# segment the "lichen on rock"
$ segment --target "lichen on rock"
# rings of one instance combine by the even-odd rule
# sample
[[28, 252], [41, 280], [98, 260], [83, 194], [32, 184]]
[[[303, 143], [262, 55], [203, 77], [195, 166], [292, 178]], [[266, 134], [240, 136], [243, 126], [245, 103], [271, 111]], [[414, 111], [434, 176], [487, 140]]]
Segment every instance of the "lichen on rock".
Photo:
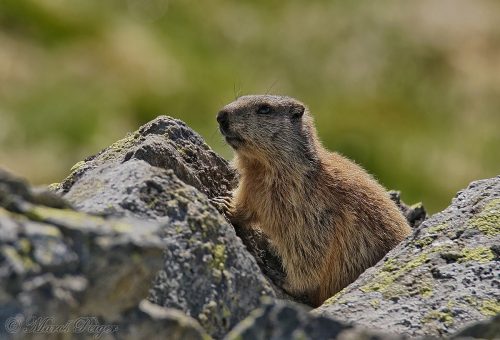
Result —
[[[474, 182], [466, 189], [457, 194], [450, 207], [423, 222], [410, 237], [390, 252], [375, 266], [369, 269], [354, 282], [314, 312], [320, 315], [334, 317], [342, 320], [353, 321], [370, 328], [389, 329], [412, 336], [425, 335], [442, 336], [451, 334], [461, 328], [465, 322], [484, 320], [498, 312], [498, 302], [500, 298], [498, 279], [500, 275], [499, 252], [500, 237], [498, 233], [500, 213], [499, 205], [500, 189], [500, 175], [495, 178]], [[375, 299], [377, 303], [371, 303]]]
[[[409, 206], [401, 202], [399, 192], [391, 192], [391, 196], [414, 229], [414, 233], [351, 284], [314, 310], [283, 299], [293, 299], [280, 289], [286, 276], [267, 236], [257, 229], [233, 227], [218, 210], [212, 199], [227, 195], [234, 187], [237, 176], [226, 161], [212, 151], [202, 138], [179, 120], [161, 116], [96, 154], [74, 165], [68, 178], [48, 188], [32, 188], [0, 170], [0, 325], [10, 316], [53, 315], [59, 322], [78, 315], [95, 315], [99, 322], [116, 324], [120, 330], [110, 337], [126, 339], [168, 336], [181, 339], [207, 339], [211, 338], [246, 339], [288, 338], [292, 339], [357, 338], [401, 339], [419, 336], [477, 336], [487, 338], [498, 332], [500, 258], [500, 177], [475, 182], [456, 196], [450, 207], [428, 219], [422, 204]], [[5, 329], [0, 328], [0, 337], [6, 337]], [[31, 335], [20, 332], [19, 338]]]
[[[109, 332], [104, 335], [123, 339], [146, 336], [154, 330], [168, 334], [183, 334], [195, 339], [206, 339], [206, 334], [195, 321], [186, 316], [159, 306], [155, 311], [143, 301], [147, 295], [150, 284], [162, 265], [164, 243], [160, 224], [129, 218], [119, 218], [94, 216], [68, 208], [69, 204], [61, 204], [61, 199], [47, 199], [51, 194], [43, 194], [48, 205], [42, 205], [38, 190], [33, 190], [24, 182], [0, 170], [0, 325], [0, 338], [27, 339], [56, 335], [46, 331], [30, 329], [30, 325], [37, 317], [46, 318], [54, 325], [63, 325], [87, 318], [85, 322], [92, 322], [91, 328], [77, 332], [72, 327], [64, 330], [69, 334], [72, 330], [88, 338], [103, 335], [94, 333], [91, 329], [102, 329], [110, 325]], [[4, 325], [13, 321], [25, 327], [13, 330]]]
[[214, 153], [195, 132], [178, 120], [160, 116], [123, 140], [116, 143], [89, 159], [58, 186], [58, 192], [79, 210], [94, 214], [138, 218], [161, 224], [164, 243], [164, 254], [163, 265], [150, 288], [149, 300], [159, 305], [179, 309], [200, 322], [207, 332], [219, 338], [259, 305], [261, 296], [274, 296], [275, 292], [254, 259], [237, 236], [234, 229], [208, 200], [212, 197], [226, 195], [232, 184], [235, 175], [226, 161]]

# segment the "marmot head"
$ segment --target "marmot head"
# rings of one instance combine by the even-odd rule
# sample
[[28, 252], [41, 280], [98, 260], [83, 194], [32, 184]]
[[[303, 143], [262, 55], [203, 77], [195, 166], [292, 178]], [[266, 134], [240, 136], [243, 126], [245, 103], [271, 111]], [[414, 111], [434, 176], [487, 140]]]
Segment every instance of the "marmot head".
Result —
[[220, 130], [227, 142], [238, 154], [251, 158], [261, 158], [271, 159], [282, 156], [288, 157], [291, 152], [297, 157], [297, 153], [310, 151], [315, 135], [312, 119], [306, 107], [300, 102], [290, 97], [269, 95], [250, 95], [241, 97], [221, 109], [217, 116]]

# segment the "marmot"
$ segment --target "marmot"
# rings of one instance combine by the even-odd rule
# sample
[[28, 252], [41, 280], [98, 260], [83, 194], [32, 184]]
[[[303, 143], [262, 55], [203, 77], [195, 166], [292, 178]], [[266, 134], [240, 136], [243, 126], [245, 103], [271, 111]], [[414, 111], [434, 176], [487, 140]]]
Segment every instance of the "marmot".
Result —
[[384, 188], [360, 166], [337, 153], [326, 150], [319, 141], [311, 115], [305, 105], [290, 97], [267, 95], [252, 95], [241, 97], [224, 107], [217, 115], [220, 130], [227, 142], [235, 151], [234, 165], [240, 176], [239, 183], [233, 194], [228, 214], [234, 225], [258, 227], [268, 236], [282, 260], [287, 277], [284, 289], [294, 296], [306, 296], [315, 305], [319, 305], [353, 281], [364, 271], [375, 264], [390, 250], [410, 234], [411, 230], [406, 220]]

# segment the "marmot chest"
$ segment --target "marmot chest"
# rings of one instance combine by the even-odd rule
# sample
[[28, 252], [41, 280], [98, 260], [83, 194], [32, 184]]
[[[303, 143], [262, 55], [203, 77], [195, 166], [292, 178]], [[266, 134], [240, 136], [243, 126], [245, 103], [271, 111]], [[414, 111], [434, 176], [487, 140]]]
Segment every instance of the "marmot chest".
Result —
[[257, 219], [262, 229], [286, 228], [291, 225], [298, 226], [307, 222], [305, 217], [311, 215], [311, 197], [306, 197], [307, 194], [301, 187], [294, 184], [284, 183], [280, 181], [263, 183], [265, 182], [256, 183], [252, 186], [253, 190], [251, 202], [253, 212]]

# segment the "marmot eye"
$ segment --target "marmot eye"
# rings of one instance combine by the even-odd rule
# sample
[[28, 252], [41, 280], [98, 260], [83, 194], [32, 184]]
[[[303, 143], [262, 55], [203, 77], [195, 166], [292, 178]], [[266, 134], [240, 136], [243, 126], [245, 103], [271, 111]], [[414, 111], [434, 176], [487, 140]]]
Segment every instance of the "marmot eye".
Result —
[[271, 107], [269, 105], [265, 104], [263, 105], [262, 105], [258, 108], [257, 113], [260, 114], [269, 114], [271, 111]]

